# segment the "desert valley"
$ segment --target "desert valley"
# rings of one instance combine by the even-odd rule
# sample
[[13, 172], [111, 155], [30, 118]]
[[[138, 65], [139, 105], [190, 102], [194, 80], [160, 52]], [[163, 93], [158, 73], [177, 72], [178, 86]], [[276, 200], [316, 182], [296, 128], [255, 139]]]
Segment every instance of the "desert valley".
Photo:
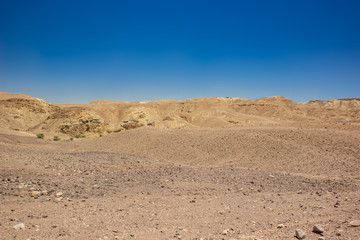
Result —
[[28, 95], [0, 92], [0, 239], [253, 239], [360, 239], [360, 99], [345, 99], [300, 103], [278, 96], [253, 100], [238, 98], [202, 98], [173, 101], [126, 102], [103, 100], [82, 104], [53, 104]]

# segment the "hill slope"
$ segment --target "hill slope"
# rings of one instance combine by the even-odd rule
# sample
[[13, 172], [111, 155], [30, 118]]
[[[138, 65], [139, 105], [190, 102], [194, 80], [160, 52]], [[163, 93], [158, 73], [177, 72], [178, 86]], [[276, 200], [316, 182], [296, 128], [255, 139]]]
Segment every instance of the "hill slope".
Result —
[[1, 132], [16, 131], [34, 133], [42, 132], [51, 135], [79, 137], [81, 136], [92, 137], [134, 128], [149, 126], [159, 128], [183, 128], [206, 127], [222, 127], [252, 125], [265, 125], [294, 122], [315, 121], [360, 121], [360, 99], [344, 99], [328, 101], [312, 101], [305, 103], [297, 103], [286, 98], [278, 96], [264, 98], [253, 100], [238, 98], [223, 98], [219, 97], [190, 99], [175, 101], [168, 100], [143, 102], [131, 102], [100, 100], [84, 104], [51, 104], [41, 99], [22, 94], [17, 94], [0, 92], [0, 106]]

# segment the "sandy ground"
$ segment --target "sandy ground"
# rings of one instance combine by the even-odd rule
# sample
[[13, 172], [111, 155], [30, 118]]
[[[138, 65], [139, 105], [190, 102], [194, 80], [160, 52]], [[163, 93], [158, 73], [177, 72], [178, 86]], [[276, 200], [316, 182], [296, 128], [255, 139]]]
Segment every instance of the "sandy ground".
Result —
[[360, 227], [350, 226], [351, 221], [360, 219], [360, 132], [358, 124], [310, 124], [256, 127], [180, 129], [157, 129], [149, 127], [126, 131], [95, 139], [53, 142], [25, 136], [0, 134], [0, 239], [295, 239], [296, 228], [306, 232], [306, 239], [319, 239], [320, 234], [312, 232], [315, 223], [323, 226], [325, 239], [360, 239]]

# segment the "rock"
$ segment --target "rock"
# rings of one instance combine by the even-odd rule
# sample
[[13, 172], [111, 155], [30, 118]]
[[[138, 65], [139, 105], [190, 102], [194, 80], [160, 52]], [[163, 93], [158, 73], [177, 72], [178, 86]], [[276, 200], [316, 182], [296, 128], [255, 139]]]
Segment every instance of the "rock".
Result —
[[323, 233], [324, 231], [324, 227], [323, 226], [319, 224], [315, 224], [313, 227], [313, 232], [318, 233]]
[[58, 194], [57, 192], [55, 196], [58, 197], [62, 197], [63, 195], [63, 193], [62, 192], [58, 192]]
[[48, 194], [47, 190], [44, 190], [40, 193], [43, 195], [48, 195]]
[[295, 234], [296, 238], [301, 239], [305, 239], [306, 235], [304, 231], [300, 229], [296, 229]]
[[226, 229], [222, 231], [222, 235], [228, 235], [234, 232], [234, 230], [232, 229]]
[[182, 239], [182, 238], [179, 232], [177, 231], [174, 236], [174, 237], [178, 239]]
[[32, 191], [31, 194], [32, 197], [39, 197], [41, 194], [41, 192], [39, 191]]
[[57, 202], [60, 202], [63, 198], [64, 197], [59, 197], [55, 198], [56, 203]]
[[15, 225], [12, 227], [16, 230], [23, 229], [25, 229], [25, 224], [24, 223], [20, 223]]
[[277, 228], [284, 228], [286, 226], [283, 224], [278, 224]]
[[355, 227], [359, 227], [360, 225], [360, 220], [354, 220], [350, 222], [350, 226]]
[[325, 240], [325, 237], [319, 237], [318, 240]]

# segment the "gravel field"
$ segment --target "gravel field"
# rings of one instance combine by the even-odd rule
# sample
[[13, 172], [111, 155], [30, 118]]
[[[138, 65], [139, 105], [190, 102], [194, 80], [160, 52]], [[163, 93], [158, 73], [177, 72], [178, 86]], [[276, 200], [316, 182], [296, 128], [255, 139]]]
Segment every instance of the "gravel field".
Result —
[[[254, 239], [296, 239], [295, 233], [298, 228], [306, 233], [306, 239], [360, 239], [360, 227], [356, 226], [360, 216], [360, 129], [357, 123], [319, 123], [309, 124], [223, 128], [159, 129], [148, 127], [125, 131], [94, 139], [54, 142], [31, 137], [0, 134], [0, 239]], [[312, 232], [315, 224], [319, 224], [321, 233]]]

